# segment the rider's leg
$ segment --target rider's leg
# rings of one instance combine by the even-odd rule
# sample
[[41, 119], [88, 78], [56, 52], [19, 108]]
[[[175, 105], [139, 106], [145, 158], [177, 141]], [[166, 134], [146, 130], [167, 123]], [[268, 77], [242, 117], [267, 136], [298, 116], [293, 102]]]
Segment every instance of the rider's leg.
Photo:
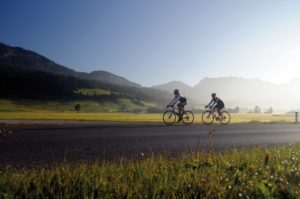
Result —
[[219, 119], [223, 119], [223, 115], [222, 114], [221, 109], [217, 109], [219, 110], [217, 111], [219, 115]]
[[186, 102], [182, 102], [181, 104], [180, 102], [180, 116], [182, 117], [184, 114], [184, 107], [187, 103]]
[[179, 115], [178, 119], [177, 123], [178, 122], [182, 120], [183, 112], [183, 107], [181, 103], [180, 103], [176, 106], [178, 106], [178, 111]]
[[216, 116], [216, 120], [219, 120], [220, 119], [220, 115], [219, 110], [216, 106], [215, 108], [214, 106], [213, 111], [218, 113], [217, 118]]
[[178, 107], [179, 116], [181, 117], [183, 112], [183, 107], [181, 103], [180, 103], [177, 105]]
[[218, 113], [217, 118], [217, 120], [222, 120], [223, 118], [223, 116], [221, 110], [218, 106], [214, 106], [216, 107], [213, 107], [213, 111]]
[[223, 119], [222, 109], [224, 108], [224, 105], [220, 105], [218, 108], [218, 112], [220, 120], [221, 119]]

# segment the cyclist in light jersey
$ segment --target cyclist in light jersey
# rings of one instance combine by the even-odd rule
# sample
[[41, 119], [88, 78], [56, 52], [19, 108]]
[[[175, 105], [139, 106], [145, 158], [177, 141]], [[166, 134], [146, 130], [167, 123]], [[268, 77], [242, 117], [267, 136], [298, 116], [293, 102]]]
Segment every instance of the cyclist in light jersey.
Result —
[[179, 117], [177, 122], [180, 122], [178, 121], [182, 120], [183, 110], [184, 110], [184, 106], [187, 105], [187, 99], [181, 95], [180, 94], [178, 89], [175, 89], [174, 92], [174, 97], [172, 101], [167, 105], [167, 109], [169, 107], [174, 107], [174, 106], [176, 103], [179, 111]]

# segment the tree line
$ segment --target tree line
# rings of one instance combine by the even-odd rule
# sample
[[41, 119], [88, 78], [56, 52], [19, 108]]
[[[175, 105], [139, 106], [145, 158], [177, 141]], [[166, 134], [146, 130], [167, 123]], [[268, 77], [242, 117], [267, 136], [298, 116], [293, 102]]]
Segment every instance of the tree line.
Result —
[[[74, 76], [62, 75], [58, 75], [46, 72], [36, 71], [29, 71], [18, 68], [20, 67], [7, 66], [2, 64], [0, 67], [0, 97], [8, 97], [28, 99], [70, 98], [91, 98], [101, 100], [112, 100], [118, 97], [123, 97], [139, 100], [156, 102], [159, 104], [166, 104], [169, 99], [167, 92], [149, 88], [129, 87], [110, 84], [91, 80], [83, 79]], [[108, 96], [80, 96], [73, 91], [83, 88], [96, 88], [113, 91], [114, 95]]]

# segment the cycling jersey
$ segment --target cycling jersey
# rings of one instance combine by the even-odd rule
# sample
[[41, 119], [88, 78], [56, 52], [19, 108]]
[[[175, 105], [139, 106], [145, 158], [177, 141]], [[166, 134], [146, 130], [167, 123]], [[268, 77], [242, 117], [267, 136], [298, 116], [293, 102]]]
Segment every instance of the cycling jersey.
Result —
[[179, 102], [184, 103], [188, 102], [187, 101], [186, 98], [180, 95], [180, 94], [176, 94], [178, 95], [175, 95], [173, 99], [169, 104], [169, 105], [174, 106], [175, 104]]
[[220, 106], [224, 106], [224, 103], [220, 98], [216, 97], [214, 98], [210, 101], [208, 105], [211, 107]]

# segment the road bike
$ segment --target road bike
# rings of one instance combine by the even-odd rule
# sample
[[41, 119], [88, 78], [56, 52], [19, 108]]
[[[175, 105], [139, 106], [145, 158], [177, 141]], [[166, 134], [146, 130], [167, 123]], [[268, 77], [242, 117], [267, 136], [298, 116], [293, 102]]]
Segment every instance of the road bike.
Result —
[[192, 111], [187, 111], [183, 110], [182, 113], [182, 119], [178, 121], [180, 114], [178, 110], [178, 108], [170, 107], [163, 113], [163, 122], [167, 125], [171, 125], [175, 123], [177, 120], [177, 122], [182, 121], [185, 125], [189, 125], [193, 123], [194, 119], [194, 115]]
[[207, 110], [203, 112], [202, 115], [202, 119], [203, 123], [207, 125], [212, 124], [214, 120], [219, 121], [220, 123], [225, 125], [229, 123], [231, 119], [231, 115], [226, 111], [221, 111], [222, 117], [219, 116], [217, 112], [210, 107], [205, 109]]

